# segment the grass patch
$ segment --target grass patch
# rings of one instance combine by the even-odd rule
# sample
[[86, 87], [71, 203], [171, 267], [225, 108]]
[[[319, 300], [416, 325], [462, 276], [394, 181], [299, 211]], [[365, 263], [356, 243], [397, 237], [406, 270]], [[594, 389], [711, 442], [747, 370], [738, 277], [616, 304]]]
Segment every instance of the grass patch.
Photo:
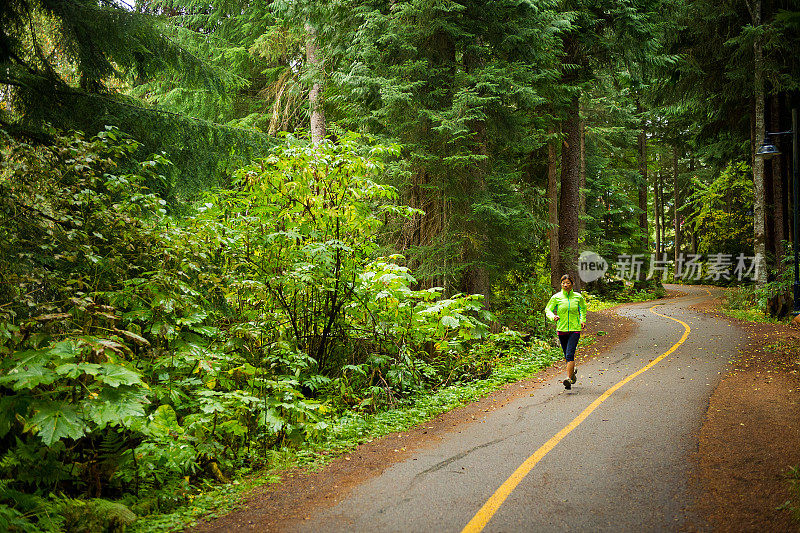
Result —
[[128, 530], [132, 532], [153, 532], [178, 531], [195, 523], [202, 518], [211, 519], [223, 516], [239, 507], [243, 501], [244, 494], [259, 486], [280, 481], [280, 477], [274, 473], [266, 472], [257, 477], [245, 477], [223, 485], [213, 485], [209, 483], [204, 487], [197, 489], [195, 493], [189, 496], [191, 503], [170, 513], [160, 514], [151, 514], [136, 521]]
[[766, 312], [766, 297], [753, 287], [733, 287], [725, 290], [725, 296], [723, 304], [720, 309], [725, 315], [745, 321], [757, 323], [778, 324], [787, 324], [791, 322], [792, 316], [780, 318], [774, 317]]
[[745, 321], [759, 323], [768, 323], [772, 324], [781, 323], [786, 323], [787, 320], [769, 316], [759, 309], [752, 308], [748, 309], [732, 309], [725, 307], [721, 307], [722, 313], [728, 316]]
[[596, 312], [611, 308], [620, 305], [620, 302], [613, 301], [601, 300], [597, 298], [587, 298], [587, 308], [589, 312]]
[[664, 297], [665, 292], [661, 291], [644, 291], [632, 292], [627, 291], [620, 293], [618, 297], [612, 300], [605, 300], [585, 293], [588, 312], [596, 312], [615, 307], [627, 303], [634, 303], [658, 300]]

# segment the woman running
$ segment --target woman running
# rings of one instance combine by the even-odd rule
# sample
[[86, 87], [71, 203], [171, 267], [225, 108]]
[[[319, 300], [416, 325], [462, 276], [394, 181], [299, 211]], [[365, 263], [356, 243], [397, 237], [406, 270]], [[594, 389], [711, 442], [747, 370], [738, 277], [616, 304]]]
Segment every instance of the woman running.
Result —
[[561, 284], [562, 290], [553, 295], [546, 306], [545, 311], [547, 318], [557, 322], [556, 328], [558, 336], [567, 364], [567, 379], [562, 380], [566, 390], [571, 389], [571, 385], [577, 381], [577, 374], [575, 366], [574, 357], [581, 331], [585, 325], [587, 313], [585, 298], [579, 293], [572, 290], [574, 282], [570, 274], [566, 274], [561, 277]]

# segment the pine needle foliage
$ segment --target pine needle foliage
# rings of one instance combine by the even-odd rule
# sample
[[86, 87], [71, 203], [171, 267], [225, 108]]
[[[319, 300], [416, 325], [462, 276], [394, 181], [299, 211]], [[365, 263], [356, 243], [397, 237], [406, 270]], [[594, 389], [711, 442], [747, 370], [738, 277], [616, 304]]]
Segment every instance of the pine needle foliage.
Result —
[[395, 245], [407, 250], [424, 283], [442, 285], [448, 290], [490, 293], [491, 280], [520, 257], [520, 247], [530, 247], [536, 235], [541, 235], [541, 217], [534, 214], [540, 193], [524, 169], [531, 154], [545, 143], [541, 129], [535, 127], [536, 109], [544, 104], [544, 88], [556, 78], [557, 27], [564, 22], [551, 2], [435, 2], [419, 0], [405, 3], [380, 2], [361, 3], [349, 11], [346, 23], [354, 28], [348, 43], [329, 38], [328, 46], [343, 57], [332, 79], [347, 94], [353, 110], [344, 121], [348, 127], [397, 140], [402, 147], [403, 160], [390, 169], [394, 182], [403, 192], [405, 202], [426, 212], [403, 226], [396, 226]]
[[[65, 63], [72, 67], [80, 88], [94, 93], [107, 92], [110, 78], [127, 79], [132, 77], [149, 78], [169, 69], [176, 69], [182, 72], [187, 82], [219, 90], [222, 86], [218, 73], [211, 69], [188, 49], [177, 45], [156, 21], [151, 17], [124, 9], [109, 0], [13, 0], [6, 3], [0, 40], [0, 63], [23, 67], [32, 74], [44, 74], [56, 83], [68, 81], [59, 67]], [[47, 50], [41, 40], [43, 36], [51, 42], [52, 50]]]
[[167, 76], [138, 80], [132, 93], [161, 108], [220, 123], [227, 123], [247, 117], [246, 123], [264, 128], [264, 116], [265, 106], [260, 95], [268, 66], [259, 56], [250, 50], [259, 37], [269, 33], [275, 22], [267, 4], [232, 0], [205, 2], [193, 0], [154, 0], [137, 3], [138, 8], [144, 12], [158, 16], [171, 30], [191, 47], [197, 47], [197, 53], [208, 64], [215, 65], [222, 75], [223, 86], [221, 92], [205, 86], [192, 86], [177, 72]]
[[229, 82], [223, 72], [194, 52], [201, 47], [152, 16], [127, 10], [108, 0], [84, 0], [48, 1], [17, 0], [4, 3], [0, 29], [0, 82], [4, 87], [0, 121], [12, 132], [24, 133], [43, 142], [47, 141], [47, 124], [61, 130], [78, 130], [92, 134], [114, 125], [142, 142], [140, 158], [164, 151], [175, 164], [164, 184], [150, 184], [167, 197], [196, 197], [200, 190], [225, 183], [234, 170], [255, 156], [265, 154], [273, 143], [268, 137], [254, 130], [224, 126], [174, 113], [149, 108], [139, 100], [125, 95], [123, 89], [137, 79], [149, 79], [166, 72], [181, 77], [183, 86], [221, 95]]

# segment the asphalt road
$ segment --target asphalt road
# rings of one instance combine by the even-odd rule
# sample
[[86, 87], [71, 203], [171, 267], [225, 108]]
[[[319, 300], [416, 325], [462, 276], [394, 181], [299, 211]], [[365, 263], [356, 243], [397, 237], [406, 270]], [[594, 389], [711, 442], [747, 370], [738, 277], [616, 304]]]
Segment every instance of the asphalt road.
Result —
[[[710, 396], [745, 336], [729, 323], [690, 310], [689, 306], [711, 297], [704, 288], [679, 287], [690, 296], [627, 306], [618, 312], [639, 321], [637, 331], [607, 354], [578, 365], [578, 383], [568, 392], [558, 381], [538, 389], [529, 397], [518, 399], [446, 437], [441, 443], [387, 469], [384, 473], [357, 488], [336, 506], [303, 522], [303, 532], [462, 531], [469, 523], [474, 531], [500, 532], [531, 531], [659, 531], [703, 528], [700, 517], [690, 514], [694, 498], [689, 483], [701, 425]], [[651, 366], [608, 394], [610, 389], [646, 366]], [[510, 489], [507, 480], [517, 470], [519, 482]], [[685, 324], [655, 314], [651, 311], [679, 320]]]

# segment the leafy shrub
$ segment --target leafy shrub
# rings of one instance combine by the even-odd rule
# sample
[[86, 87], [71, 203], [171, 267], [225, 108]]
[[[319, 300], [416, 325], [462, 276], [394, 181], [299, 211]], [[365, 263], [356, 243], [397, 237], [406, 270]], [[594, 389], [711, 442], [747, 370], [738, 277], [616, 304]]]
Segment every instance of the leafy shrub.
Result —
[[498, 294], [496, 305], [499, 309], [498, 314], [499, 321], [506, 325], [528, 333], [534, 337], [543, 338], [551, 334], [552, 328], [549, 328], [544, 314], [544, 309], [553, 292], [548, 281], [535, 280], [523, 282], [514, 284], [513, 288], [502, 291]]
[[145, 246], [165, 214], [163, 201], [146, 191], [141, 182], [155, 174], [161, 162], [154, 160], [141, 164], [139, 174], [114, 175], [117, 162], [136, 149], [137, 144], [111, 128], [86, 141], [81, 134], [58, 136], [53, 146], [35, 146], [5, 138], [0, 177], [0, 210], [2, 214], [0, 265], [6, 283], [0, 284], [4, 303], [0, 308], [0, 389], [0, 439], [6, 452], [2, 459], [2, 475], [15, 480], [14, 487], [42, 494], [52, 490], [79, 490], [98, 495], [116, 472], [97, 447], [110, 438], [131, 439], [130, 428], [144, 419], [149, 390], [136, 366], [136, 355], [150, 344], [147, 339], [121, 325], [122, 315], [101, 295], [121, 281], [144, 272], [150, 260]]
[[737, 309], [737, 310], [754, 308], [758, 306], [757, 298], [754, 287], [738, 287], [726, 290], [725, 293], [725, 307], [729, 309]]

